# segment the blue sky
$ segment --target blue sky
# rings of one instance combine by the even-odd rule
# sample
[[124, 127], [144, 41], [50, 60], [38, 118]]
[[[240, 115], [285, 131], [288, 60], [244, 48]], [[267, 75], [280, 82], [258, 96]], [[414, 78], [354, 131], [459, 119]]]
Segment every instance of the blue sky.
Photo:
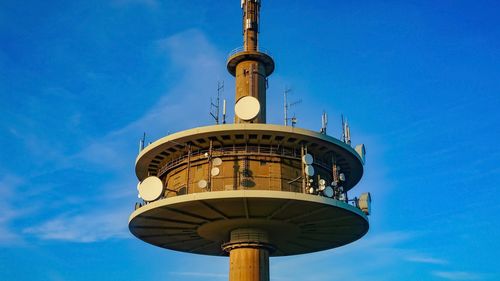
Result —
[[[242, 44], [239, 1], [200, 1], [119, 0], [55, 1], [0, 1], [0, 199], [0, 280], [25, 280], [227, 280], [227, 259], [178, 253], [157, 248], [132, 237], [127, 228], [127, 220], [137, 198], [134, 166], [138, 140], [145, 130], [150, 142], [168, 133], [213, 123], [208, 114], [210, 96], [216, 94], [217, 80], [226, 82], [224, 96], [233, 104], [234, 81], [224, 68], [227, 53]], [[277, 64], [268, 89], [268, 123], [282, 123], [282, 93], [286, 85], [292, 89], [291, 100], [303, 100], [294, 110], [299, 126], [318, 131], [323, 109], [330, 115], [328, 134], [339, 137], [341, 112], [349, 117], [353, 144], [364, 143], [368, 149], [365, 176], [352, 194], [371, 191], [374, 201], [370, 232], [361, 240], [341, 248], [319, 253], [271, 260], [271, 280], [500, 280], [500, 224], [497, 194], [500, 172], [498, 141], [500, 134], [500, 31], [499, 4], [495, 1], [295, 1], [263, 1], [260, 45], [271, 52]]]

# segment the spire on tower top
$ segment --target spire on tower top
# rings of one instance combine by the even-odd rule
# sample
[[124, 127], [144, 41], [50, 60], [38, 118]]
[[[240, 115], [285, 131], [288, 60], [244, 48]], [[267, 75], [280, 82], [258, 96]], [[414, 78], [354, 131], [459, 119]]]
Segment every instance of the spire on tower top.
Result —
[[244, 46], [244, 51], [254, 51], [258, 49], [258, 43], [259, 21], [260, 10], [261, 0], [241, 0], [241, 7], [243, 11], [243, 24]]

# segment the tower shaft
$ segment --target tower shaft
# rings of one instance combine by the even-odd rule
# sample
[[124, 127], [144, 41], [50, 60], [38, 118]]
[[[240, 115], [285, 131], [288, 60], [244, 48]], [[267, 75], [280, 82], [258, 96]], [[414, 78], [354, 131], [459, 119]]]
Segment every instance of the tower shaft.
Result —
[[229, 281], [269, 281], [269, 253], [267, 249], [263, 248], [253, 248], [250, 247], [246, 248], [239, 248], [231, 250], [230, 255]]
[[230, 234], [231, 238], [230, 242], [223, 245], [223, 249], [230, 255], [229, 281], [270, 281], [269, 266], [269, 259], [270, 251], [273, 250], [273, 246], [269, 242], [267, 232], [260, 229], [250, 228], [243, 228], [234, 230]]

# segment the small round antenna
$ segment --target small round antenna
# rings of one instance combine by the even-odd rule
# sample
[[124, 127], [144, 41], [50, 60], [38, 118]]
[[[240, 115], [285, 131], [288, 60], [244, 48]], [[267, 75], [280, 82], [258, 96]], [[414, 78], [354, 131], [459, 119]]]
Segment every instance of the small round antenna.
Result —
[[326, 181], [324, 179], [320, 179], [319, 182], [319, 190], [322, 191], [326, 188]]
[[198, 187], [204, 189], [208, 186], [208, 182], [205, 180], [200, 180], [198, 183]]
[[307, 165], [305, 169], [305, 172], [307, 176], [314, 176], [315, 172], [314, 167], [311, 165]]
[[329, 198], [333, 197], [334, 193], [333, 189], [331, 188], [333, 187], [328, 186], [323, 190], [323, 194], [327, 197], [331, 197]]
[[346, 179], [345, 174], [344, 173], [340, 173], [339, 175], [339, 179], [344, 182]]
[[307, 165], [311, 165], [312, 164], [314, 160], [312, 155], [310, 154], [305, 154], [302, 158], [302, 162]]
[[216, 158], [214, 158], [212, 162], [213, 165], [216, 166], [220, 166], [222, 163], [222, 159], [218, 157]]
[[220, 169], [217, 167], [215, 167], [211, 169], [211, 176], [214, 177], [220, 174]]

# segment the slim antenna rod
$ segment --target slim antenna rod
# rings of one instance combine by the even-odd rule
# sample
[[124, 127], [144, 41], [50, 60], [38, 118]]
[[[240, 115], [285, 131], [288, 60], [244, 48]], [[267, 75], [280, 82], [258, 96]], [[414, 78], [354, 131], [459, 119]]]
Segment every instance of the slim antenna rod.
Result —
[[324, 110], [322, 114], [322, 126], [320, 131], [322, 134], [326, 134], [327, 132], [327, 125], [328, 123], [327, 114]]
[[291, 91], [292, 90], [287, 87], [285, 87], [284, 96], [284, 125], [287, 126], [288, 126], [288, 110], [289, 106], [287, 100], [287, 96]]
[[210, 114], [214, 119], [217, 125], [218, 123], [219, 125], [220, 105], [220, 96], [224, 89], [224, 82], [219, 81], [218, 83], [216, 100], [214, 104], [212, 97], [211, 99], [210, 110]]
[[224, 99], [223, 102], [223, 107], [222, 122], [224, 124], [226, 124], [226, 99]]
[[141, 152], [144, 148], [145, 144], [145, 140], [146, 134], [144, 131], [143, 136], [140, 140], [139, 143], [139, 152]]
[[288, 112], [291, 107], [301, 103], [302, 101], [300, 99], [294, 102], [290, 103], [288, 103], [288, 94], [292, 91], [290, 88], [286, 87], [284, 93], [284, 122], [285, 126], [288, 126], [288, 121], [290, 120], [293, 127], [297, 123], [297, 119], [294, 113], [293, 117], [289, 118], [288, 116]]
[[341, 117], [342, 121], [342, 135], [341, 139], [343, 142], [348, 144], [351, 145], [350, 126], [349, 128], [348, 122], [346, 117], [345, 119], [342, 113]]
[[341, 114], [342, 130], [341, 140], [345, 143], [346, 142], [345, 129], [345, 123], [343, 114]]
[[345, 124], [345, 129], [346, 139], [346, 143], [349, 145], [351, 145], [351, 141], [350, 128], [346, 117]]

